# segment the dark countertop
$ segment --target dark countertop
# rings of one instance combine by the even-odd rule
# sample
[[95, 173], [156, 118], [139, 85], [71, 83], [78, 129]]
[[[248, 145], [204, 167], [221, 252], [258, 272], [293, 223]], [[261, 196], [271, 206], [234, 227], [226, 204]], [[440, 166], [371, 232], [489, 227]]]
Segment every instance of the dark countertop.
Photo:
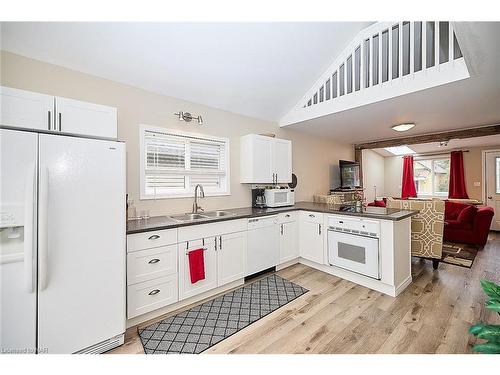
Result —
[[172, 219], [168, 216], [159, 216], [138, 220], [129, 220], [127, 223], [127, 234], [131, 234], [151, 231], [165, 229], [169, 229], [181, 227], [246, 218], [262, 217], [280, 213], [300, 210], [317, 212], [331, 214], [362, 217], [383, 220], [399, 221], [410, 217], [416, 214], [416, 211], [411, 211], [378, 207], [368, 207], [360, 209], [353, 206], [335, 205], [330, 205], [322, 203], [304, 202], [298, 202], [293, 206], [274, 208], [258, 208], [248, 207], [232, 209], [224, 209], [224, 211], [233, 213], [233, 215], [221, 217], [209, 218], [186, 222], [177, 221]]

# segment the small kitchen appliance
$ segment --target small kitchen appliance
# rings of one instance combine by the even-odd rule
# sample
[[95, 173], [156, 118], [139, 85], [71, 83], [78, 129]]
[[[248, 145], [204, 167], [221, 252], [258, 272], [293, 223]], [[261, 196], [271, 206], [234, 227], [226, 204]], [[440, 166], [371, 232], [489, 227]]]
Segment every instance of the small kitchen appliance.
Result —
[[289, 188], [282, 187], [280, 188], [266, 188], [264, 191], [265, 201], [267, 207], [276, 207], [291, 206], [295, 204], [294, 195], [294, 191]]
[[263, 188], [255, 188], [253, 189], [252, 190], [252, 207], [261, 208], [266, 208], [265, 189]]

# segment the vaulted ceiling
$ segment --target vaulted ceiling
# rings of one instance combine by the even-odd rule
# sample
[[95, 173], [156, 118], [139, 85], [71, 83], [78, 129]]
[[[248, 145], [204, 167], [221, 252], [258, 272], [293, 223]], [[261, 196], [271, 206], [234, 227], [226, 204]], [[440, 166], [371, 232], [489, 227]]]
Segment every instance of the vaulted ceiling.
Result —
[[[253, 117], [278, 122], [287, 111], [292, 108], [357, 33], [372, 23], [366, 22], [293, 23], [42, 23], [1, 23], [1, 49], [162, 94]], [[405, 122], [415, 122], [417, 126], [404, 135], [413, 135], [500, 123], [500, 52], [496, 39], [500, 32], [500, 22], [486, 23], [453, 23], [472, 78], [353, 109], [290, 126], [295, 129], [344, 142], [355, 143], [397, 137], [390, 125]]]
[[296, 103], [313, 82], [358, 32], [371, 23], [365, 22], [302, 23], [76, 23], [21, 22], [17, 23], [1, 23], [1, 49], [166, 95], [266, 120], [277, 121]]

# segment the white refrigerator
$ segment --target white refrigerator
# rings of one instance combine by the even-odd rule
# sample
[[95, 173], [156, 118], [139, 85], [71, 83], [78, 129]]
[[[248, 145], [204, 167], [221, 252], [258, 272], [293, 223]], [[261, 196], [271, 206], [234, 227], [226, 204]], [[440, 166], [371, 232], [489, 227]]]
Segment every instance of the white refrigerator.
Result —
[[50, 353], [103, 352], [121, 344], [125, 330], [125, 235], [126, 231], [125, 202], [125, 144], [120, 142], [14, 130], [0, 129], [0, 349], [2, 353]]

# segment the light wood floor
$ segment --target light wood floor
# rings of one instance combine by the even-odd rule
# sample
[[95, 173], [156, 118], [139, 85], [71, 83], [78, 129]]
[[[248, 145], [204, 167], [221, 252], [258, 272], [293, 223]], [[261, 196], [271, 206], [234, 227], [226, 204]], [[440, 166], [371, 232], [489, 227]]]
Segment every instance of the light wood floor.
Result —
[[[280, 271], [279, 275], [310, 290], [309, 292], [212, 347], [203, 353], [470, 353], [475, 340], [467, 331], [471, 324], [481, 321], [499, 325], [500, 317], [484, 307], [485, 297], [478, 282], [483, 278], [500, 282], [500, 234], [491, 234], [489, 242], [477, 257], [471, 269], [442, 264], [437, 271], [433, 271], [431, 262], [417, 259], [412, 260], [413, 283], [396, 299], [302, 265], [296, 265]], [[144, 353], [137, 333], [137, 327], [127, 330], [125, 344], [110, 353]]]

